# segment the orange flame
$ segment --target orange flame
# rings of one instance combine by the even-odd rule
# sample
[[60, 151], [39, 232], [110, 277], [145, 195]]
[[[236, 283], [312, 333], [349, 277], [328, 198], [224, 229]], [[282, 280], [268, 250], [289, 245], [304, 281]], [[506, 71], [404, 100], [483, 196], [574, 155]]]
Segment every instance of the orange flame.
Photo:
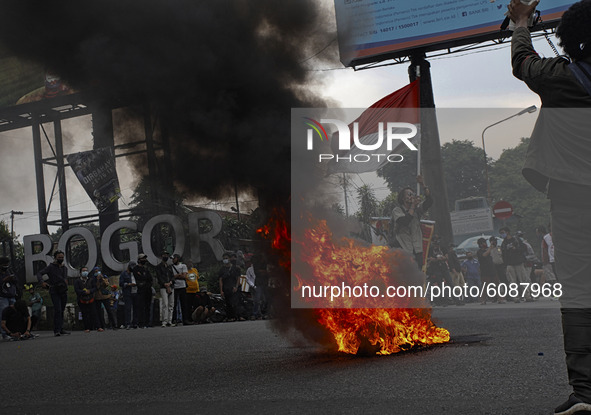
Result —
[[[259, 234], [268, 239], [272, 238], [272, 247], [282, 257], [281, 265], [285, 267], [294, 261], [298, 271], [293, 273], [298, 283], [291, 295], [300, 291], [303, 284], [313, 284], [321, 287], [339, 284], [344, 281], [349, 285], [356, 286], [367, 284], [385, 289], [388, 285], [393, 285], [392, 276], [396, 276], [400, 281], [405, 274], [417, 274], [416, 265], [410, 261], [409, 257], [400, 251], [378, 246], [362, 246], [353, 240], [346, 237], [333, 243], [333, 236], [326, 222], [310, 219], [310, 227], [303, 232], [303, 240], [294, 244], [294, 251], [290, 250], [290, 230], [283, 212], [276, 212], [269, 224], [258, 230]], [[354, 298], [339, 298], [332, 304], [333, 308], [319, 308], [326, 307], [326, 298], [309, 300], [315, 301], [317, 321], [331, 333], [339, 351], [353, 354], [364, 352], [386, 355], [422, 346], [448, 342], [451, 334], [445, 329], [436, 327], [432, 321], [429, 308], [411, 308], [409, 299], [397, 298], [391, 302], [396, 308], [380, 308], [378, 304], [383, 304], [384, 299], [380, 297], [376, 298], [365, 298], [364, 308], [350, 308], [356, 305]], [[305, 277], [296, 274], [302, 270], [306, 273]]]

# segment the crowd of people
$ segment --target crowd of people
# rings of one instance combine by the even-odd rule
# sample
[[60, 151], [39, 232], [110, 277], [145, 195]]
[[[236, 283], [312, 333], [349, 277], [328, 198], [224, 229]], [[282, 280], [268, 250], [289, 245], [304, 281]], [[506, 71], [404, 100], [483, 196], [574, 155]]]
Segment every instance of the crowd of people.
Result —
[[[160, 261], [154, 268], [148, 265], [147, 255], [141, 253], [135, 261], [130, 261], [119, 277], [118, 285], [104, 275], [99, 267], [81, 268], [73, 286], [84, 332], [141, 328], [152, 327], [159, 322], [162, 328], [225, 321], [242, 321], [266, 318], [272, 306], [270, 294], [277, 279], [270, 278], [273, 267], [265, 263], [262, 256], [230, 252], [224, 254], [217, 276], [220, 289], [219, 295], [208, 292], [207, 285], [199, 281], [199, 273], [190, 260], [183, 263], [180, 255], [162, 251]], [[27, 300], [17, 291], [15, 277], [8, 269], [9, 259], [0, 258], [0, 279], [2, 283], [0, 298], [1, 331], [4, 339], [15, 340], [32, 338], [31, 329], [35, 328], [41, 318], [43, 299], [33, 284], [24, 286], [28, 294]], [[53, 332], [56, 337], [70, 334], [64, 327], [64, 313], [67, 301], [68, 280], [63, 251], [56, 251], [53, 256], [55, 260], [37, 273], [38, 286], [47, 289], [53, 306]]]
[[[493, 236], [488, 239], [479, 238], [477, 242], [478, 250], [474, 252], [467, 250], [463, 259], [459, 259], [454, 249], [454, 245], [443, 246], [439, 235], [432, 235], [428, 255], [423, 255], [423, 236], [420, 221], [433, 202], [430, 189], [424, 185], [423, 178], [418, 175], [417, 180], [426, 197], [421, 198], [408, 186], [398, 192], [398, 206], [393, 209], [392, 216], [391, 245], [399, 248], [412, 255], [420, 269], [425, 271], [430, 286], [443, 285], [450, 287], [481, 287], [492, 284], [497, 288], [503, 284], [507, 289], [491, 290], [495, 295], [489, 296], [486, 289], [479, 298], [463, 295], [437, 299], [436, 305], [447, 305], [451, 303], [462, 306], [467, 302], [480, 301], [483, 305], [488, 302], [505, 303], [507, 300], [505, 292], [511, 284], [536, 283], [542, 285], [556, 280], [554, 262], [554, 247], [552, 241], [552, 234], [542, 225], [535, 230], [540, 243], [542, 261], [538, 259], [531, 245], [525, 240], [522, 232], [518, 232], [513, 236], [509, 227], [504, 227], [499, 230], [499, 237], [503, 240], [499, 246], [497, 237]], [[536, 300], [530, 290], [522, 290], [520, 296], [511, 296], [510, 300], [515, 302]]]
[[554, 265], [554, 249], [551, 232], [546, 232], [545, 226], [538, 226], [537, 231], [542, 260], [538, 259], [531, 244], [525, 239], [523, 232], [518, 232], [513, 236], [509, 227], [499, 229], [502, 242], [500, 246], [496, 235], [487, 239], [482, 237], [477, 240], [478, 250], [474, 252], [467, 250], [464, 257], [460, 261], [452, 243], [446, 248], [441, 245], [441, 241], [437, 234], [433, 236], [425, 267], [428, 280], [432, 285], [445, 284], [452, 287], [481, 287], [485, 284], [495, 288], [491, 290], [484, 290], [479, 298], [469, 296], [438, 299], [438, 305], [446, 305], [453, 302], [457, 305], [478, 301], [482, 304], [492, 303], [519, 302], [530, 302], [536, 300], [536, 295], [532, 295], [531, 290], [519, 289], [519, 295], [508, 295], [511, 284], [521, 287], [525, 284], [537, 283], [541, 286], [556, 281]]

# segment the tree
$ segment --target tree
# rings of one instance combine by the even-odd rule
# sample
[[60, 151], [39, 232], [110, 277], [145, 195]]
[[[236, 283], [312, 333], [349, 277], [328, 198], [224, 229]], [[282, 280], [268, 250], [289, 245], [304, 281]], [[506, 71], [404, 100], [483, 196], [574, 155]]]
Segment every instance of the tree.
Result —
[[357, 200], [360, 207], [356, 215], [361, 222], [365, 223], [369, 223], [371, 216], [376, 216], [378, 208], [378, 202], [374, 192], [370, 185], [364, 185], [359, 187], [357, 191]]
[[[461, 199], [473, 196], [481, 196], [486, 195], [486, 185], [484, 173], [484, 154], [482, 149], [475, 147], [473, 142], [466, 140], [452, 140], [452, 142], [444, 144], [441, 148], [442, 163], [448, 197], [449, 209], [453, 210], [455, 201]], [[408, 151], [403, 153], [404, 161], [399, 163], [389, 163], [378, 171], [378, 175], [384, 179], [392, 192], [397, 192], [402, 188], [408, 186], [415, 188], [416, 182], [416, 172], [417, 152]], [[443, 189], [430, 189], [434, 192], [441, 191]]]
[[139, 227], [142, 227], [144, 223], [157, 213], [172, 213], [171, 211], [174, 205], [177, 215], [182, 216], [185, 210], [181, 208], [186, 195], [178, 191], [174, 186], [171, 188], [166, 187], [160, 183], [151, 181], [146, 175], [140, 181], [136, 187], [131, 197], [130, 204], [132, 208], [133, 215], [137, 218]]
[[494, 200], [504, 200], [511, 203], [515, 214], [519, 216], [518, 229], [512, 229], [513, 233], [521, 229], [530, 241], [534, 239], [536, 225], [546, 225], [549, 221], [549, 201], [543, 193], [537, 191], [526, 181], [521, 172], [530, 138], [522, 138], [520, 144], [514, 148], [504, 150], [500, 157], [494, 164], [490, 174], [492, 196]]
[[[74, 237], [69, 240], [66, 254], [71, 265], [77, 269], [86, 264], [88, 259], [88, 246], [82, 237]], [[99, 239], [100, 235], [99, 226], [95, 223], [87, 223], [83, 227], [91, 231], [95, 238]], [[63, 228], [60, 227], [50, 235], [51, 241], [59, 241], [59, 240], [63, 234]]]
[[390, 217], [394, 208], [398, 205], [397, 200], [398, 193], [390, 193], [386, 198], [379, 202], [378, 209], [378, 216]]
[[377, 171], [378, 176], [384, 179], [392, 192], [397, 192], [404, 187], [416, 185], [417, 168], [416, 170], [418, 152], [407, 150], [401, 153], [404, 158], [402, 162], [396, 162], [388, 163], [383, 167]]
[[469, 197], [486, 195], [486, 182], [484, 172], [484, 153], [482, 149], [475, 147], [473, 142], [466, 140], [452, 140], [452, 143], [445, 143], [441, 149], [442, 160], [448, 197], [449, 209], [453, 210], [455, 201]]
[[24, 277], [24, 246], [16, 239], [16, 235], [12, 235], [8, 225], [5, 221], [0, 221], [0, 241], [1, 249], [0, 256], [4, 256], [9, 258], [13, 261], [11, 265], [12, 269], [22, 281]]
[[330, 210], [340, 216], [344, 217], [345, 215], [345, 210], [343, 206], [340, 203], [336, 202], [332, 204]]

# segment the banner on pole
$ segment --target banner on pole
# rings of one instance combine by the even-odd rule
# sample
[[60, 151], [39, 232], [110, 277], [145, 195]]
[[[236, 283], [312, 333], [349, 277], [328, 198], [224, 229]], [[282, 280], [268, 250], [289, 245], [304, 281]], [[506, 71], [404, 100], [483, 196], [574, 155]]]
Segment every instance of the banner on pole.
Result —
[[99, 211], [101, 212], [108, 208], [110, 205], [121, 197], [120, 187], [116, 170], [113, 148], [109, 147], [105, 147], [88, 151], [68, 155], [67, 160], [85, 190]]

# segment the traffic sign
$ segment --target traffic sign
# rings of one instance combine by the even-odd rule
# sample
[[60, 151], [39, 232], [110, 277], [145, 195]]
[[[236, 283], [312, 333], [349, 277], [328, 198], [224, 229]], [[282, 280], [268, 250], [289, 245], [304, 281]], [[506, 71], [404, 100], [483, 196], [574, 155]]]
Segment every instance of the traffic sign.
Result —
[[513, 212], [513, 210], [512, 206], [509, 202], [503, 201], [498, 201], [493, 207], [493, 213], [496, 218], [501, 219], [506, 219], [512, 216]]

